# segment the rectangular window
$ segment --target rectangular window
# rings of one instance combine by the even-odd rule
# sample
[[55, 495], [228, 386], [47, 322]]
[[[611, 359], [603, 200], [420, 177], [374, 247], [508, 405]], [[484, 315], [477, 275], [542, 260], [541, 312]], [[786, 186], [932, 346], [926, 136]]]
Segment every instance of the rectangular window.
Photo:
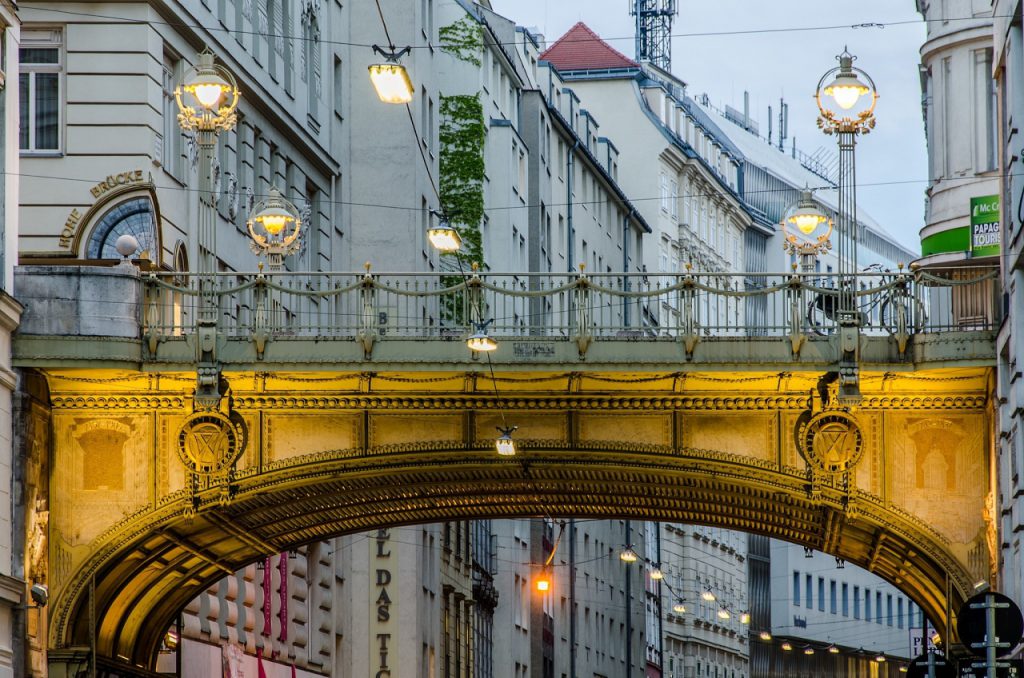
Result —
[[670, 206], [669, 181], [667, 175], [661, 172], [660, 177], [659, 192], [661, 210], [666, 213], [670, 213]]
[[864, 619], [869, 622], [870, 622], [872, 618], [871, 611], [871, 592], [865, 589], [864, 602]]
[[676, 181], [670, 181], [671, 214], [674, 219], [678, 217], [678, 185]]
[[952, 154], [949, 150], [953, 147], [957, 131], [954, 127], [955, 113], [954, 105], [958, 98], [957, 93], [954, 88], [952, 62], [951, 56], [942, 59], [940, 66], [941, 70], [942, 95], [944, 104], [944, 112], [942, 118], [943, 136], [943, 148], [947, 150], [943, 151], [942, 176], [947, 176], [953, 171], [951, 159]]
[[842, 616], [847, 617], [849, 616], [849, 601], [848, 596], [849, 592], [848, 588], [848, 584], [844, 582], [842, 585]]
[[168, 173], [180, 179], [181, 174], [183, 143], [183, 135], [177, 119], [178, 109], [174, 93], [175, 84], [180, 70], [180, 60], [173, 55], [165, 52], [162, 77], [163, 105], [163, 118], [162, 135], [160, 140], [158, 158], [161, 164]]
[[805, 607], [809, 609], [813, 608], [813, 576], [809, 574], [805, 576]]
[[893, 614], [893, 597], [890, 593], [887, 597], [886, 620], [887, 625], [891, 627], [894, 623]]
[[61, 151], [62, 70], [63, 66], [62, 33], [60, 29], [22, 30], [22, 43], [19, 51], [20, 59], [19, 87], [20, 107], [19, 115], [20, 121], [19, 146], [22, 151], [51, 154]]
[[900, 630], [904, 628], [904, 601], [901, 596], [897, 601], [897, 626]]
[[993, 51], [991, 47], [974, 51], [974, 95], [975, 119], [974, 126], [975, 172], [982, 172], [996, 169], [996, 117], [995, 82], [992, 76]]
[[799, 572], [793, 571], [793, 606], [800, 606], [800, 577]]
[[334, 112], [339, 118], [343, 118], [343, 89], [344, 85], [343, 76], [343, 63], [341, 58], [335, 55], [334, 60], [334, 71], [333, 90]]
[[860, 589], [858, 586], [854, 586], [853, 594], [854, 612], [854, 619], [861, 619], [861, 614]]
[[837, 598], [837, 583], [833, 579], [830, 583], [830, 607], [829, 612], [832, 614], [837, 614], [838, 603]]
[[875, 619], [876, 623], [881, 624], [883, 623], [882, 596], [882, 592], [876, 592], [875, 601], [875, 613], [876, 615]]
[[824, 578], [820, 577], [818, 579], [818, 611], [825, 611], [825, 582]]

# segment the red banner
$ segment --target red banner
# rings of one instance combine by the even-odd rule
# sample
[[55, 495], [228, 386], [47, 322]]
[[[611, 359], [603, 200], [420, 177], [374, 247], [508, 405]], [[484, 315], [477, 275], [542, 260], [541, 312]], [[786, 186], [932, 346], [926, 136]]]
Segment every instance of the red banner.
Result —
[[264, 574], [262, 587], [263, 591], [263, 607], [264, 625], [262, 633], [265, 636], [269, 636], [272, 632], [271, 619], [272, 615], [271, 604], [272, 573], [271, 570], [271, 557], [267, 556], [264, 561], [264, 565], [263, 570]]
[[280, 553], [279, 567], [280, 579], [280, 606], [279, 617], [281, 629], [279, 640], [283, 642], [287, 640], [288, 636], [288, 573], [289, 569], [288, 564], [288, 552]]

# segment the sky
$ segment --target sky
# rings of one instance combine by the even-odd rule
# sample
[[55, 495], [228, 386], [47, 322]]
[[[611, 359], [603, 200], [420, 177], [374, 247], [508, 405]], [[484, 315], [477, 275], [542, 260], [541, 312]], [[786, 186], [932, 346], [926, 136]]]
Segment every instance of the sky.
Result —
[[[789, 108], [789, 146], [795, 136], [798, 149], [812, 155], [820, 147], [837, 156], [836, 138], [824, 135], [816, 126], [817, 110], [813, 94], [821, 75], [837, 64], [835, 57], [846, 47], [858, 58], [855, 64], [874, 78], [879, 94], [876, 129], [859, 140], [856, 153], [858, 204], [901, 243], [919, 252], [919, 231], [923, 225], [925, 190], [927, 183], [927, 151], [921, 109], [921, 92], [918, 74], [919, 50], [925, 39], [925, 26], [912, 0], [859, 0], [855, 3], [828, 0], [677, 0], [678, 14], [673, 25], [672, 72], [687, 83], [690, 97], [708, 94], [711, 104], [723, 110], [726, 104], [742, 111], [744, 91], [750, 92], [751, 115], [759, 125], [762, 136], [767, 134], [769, 105], [777, 119], [779, 99], [784, 98]], [[491, 0], [494, 10], [522, 25], [539, 28], [550, 44], [578, 21], [582, 21], [622, 53], [634, 57], [634, 20], [629, 13], [631, 0]], [[614, 139], [622, 149], [629, 141]]]

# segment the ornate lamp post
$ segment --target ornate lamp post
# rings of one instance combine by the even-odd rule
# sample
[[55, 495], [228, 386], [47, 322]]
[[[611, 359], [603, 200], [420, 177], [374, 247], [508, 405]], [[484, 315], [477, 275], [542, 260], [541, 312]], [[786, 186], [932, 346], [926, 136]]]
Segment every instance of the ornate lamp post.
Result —
[[294, 204], [282, 196], [277, 187], [272, 187], [267, 198], [257, 203], [254, 207], [247, 224], [252, 241], [251, 246], [254, 253], [266, 255], [270, 273], [281, 270], [284, 256], [296, 252], [300, 247], [300, 238], [302, 223], [297, 209]]
[[233, 129], [237, 120], [236, 110], [240, 94], [233, 76], [224, 68], [214, 63], [214, 56], [210, 51], [204, 51], [198, 55], [197, 64], [186, 73], [181, 83], [174, 91], [179, 109], [178, 121], [183, 131], [194, 131], [199, 151], [200, 207], [199, 226], [193, 233], [193, 252], [199, 266], [198, 273], [212, 273], [215, 269], [216, 245], [216, 217], [212, 181], [212, 165], [218, 133]]
[[869, 133], [875, 126], [874, 111], [878, 96], [874, 83], [864, 71], [852, 65], [856, 58], [846, 50], [837, 57], [840, 65], [827, 71], [819, 81], [815, 95], [819, 110], [818, 125], [825, 133], [837, 137], [839, 148], [838, 213], [837, 225], [838, 235], [838, 268], [840, 283], [838, 303], [838, 319], [840, 328], [839, 397], [841, 402], [852, 405], [859, 401], [858, 355], [860, 318], [856, 306], [857, 234], [855, 147], [857, 135]]
[[[783, 247], [788, 254], [799, 255], [802, 273], [812, 273], [815, 268], [814, 263], [817, 257], [832, 249], [831, 238], [833, 230], [833, 223], [822, 211], [815, 200], [811, 189], [805, 189], [801, 194], [800, 200], [787, 211], [780, 225], [785, 239]], [[825, 230], [821, 232], [823, 225]]]
[[217, 303], [212, 275], [216, 268], [216, 209], [213, 192], [212, 171], [213, 158], [219, 132], [233, 129], [237, 120], [236, 110], [240, 95], [235, 80], [227, 70], [215, 64], [213, 54], [207, 50], [199, 54], [196, 65], [188, 71], [174, 93], [179, 109], [178, 121], [183, 130], [195, 132], [199, 153], [200, 202], [197, 227], [190, 230], [190, 251], [196, 259], [199, 285], [199, 297], [197, 319], [197, 383], [195, 399], [198, 406], [208, 409], [215, 408], [220, 400], [219, 382], [220, 374], [216, 353]]

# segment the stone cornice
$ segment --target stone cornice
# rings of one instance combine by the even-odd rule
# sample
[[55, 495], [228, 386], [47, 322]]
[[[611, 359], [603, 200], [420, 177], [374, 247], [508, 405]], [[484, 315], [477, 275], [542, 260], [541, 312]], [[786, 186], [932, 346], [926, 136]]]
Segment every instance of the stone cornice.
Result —
[[[708, 393], [688, 395], [645, 395], [634, 393], [615, 395], [528, 396], [513, 394], [499, 398], [483, 394], [412, 394], [408, 395], [259, 393], [235, 393], [232, 397], [232, 407], [241, 410], [385, 410], [402, 411], [417, 410], [440, 411], [501, 410], [561, 411], [568, 410], [617, 411], [804, 411], [810, 407], [810, 397], [801, 393], [780, 394], [762, 393], [731, 395]], [[182, 410], [192, 405], [188, 393], [142, 393], [110, 395], [89, 393], [53, 394], [51, 400], [54, 409], [75, 410]], [[985, 409], [988, 398], [983, 394], [922, 394], [887, 394], [865, 395], [859, 410], [949, 410], [956, 411]]]
[[18, 302], [15, 298], [0, 289], [0, 328], [10, 331], [14, 331], [18, 326], [22, 312], [24, 311], [24, 306]]

